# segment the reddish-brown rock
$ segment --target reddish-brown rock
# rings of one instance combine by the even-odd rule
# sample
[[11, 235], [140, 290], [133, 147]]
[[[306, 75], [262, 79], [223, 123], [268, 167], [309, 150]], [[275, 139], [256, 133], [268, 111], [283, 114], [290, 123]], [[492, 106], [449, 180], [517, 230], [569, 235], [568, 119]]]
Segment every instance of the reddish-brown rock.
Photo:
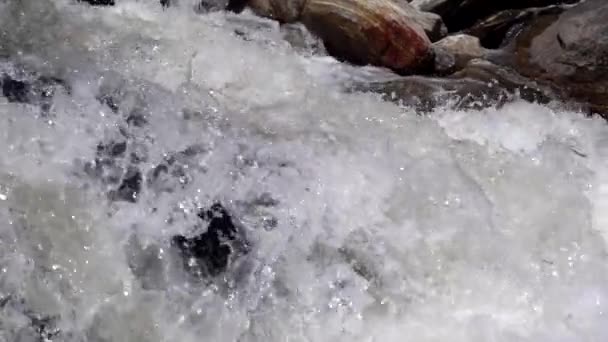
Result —
[[426, 70], [432, 63], [433, 54], [430, 41], [421, 27], [410, 17], [404, 9], [392, 1], [388, 0], [307, 0], [301, 19], [309, 29], [322, 38], [329, 53], [338, 58], [355, 64], [384, 66], [401, 73], [412, 73]]
[[[430, 70], [433, 62], [433, 52], [430, 41], [425, 31], [431, 32], [438, 38], [445, 34], [445, 29], [440, 19], [432, 14], [421, 13], [405, 2], [400, 3], [393, 0], [246, 0], [249, 7], [258, 15], [274, 19], [282, 23], [301, 22], [312, 32], [321, 38], [329, 54], [341, 60], [361, 65], [372, 65], [386, 67], [401, 73], [415, 73]], [[244, 0], [231, 0], [232, 8], [240, 8]]]

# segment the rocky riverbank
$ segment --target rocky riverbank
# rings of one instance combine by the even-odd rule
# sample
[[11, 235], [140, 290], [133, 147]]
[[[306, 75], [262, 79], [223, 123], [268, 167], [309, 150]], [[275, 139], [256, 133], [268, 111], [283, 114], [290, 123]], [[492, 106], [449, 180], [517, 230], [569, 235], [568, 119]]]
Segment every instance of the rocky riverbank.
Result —
[[[357, 65], [372, 65], [389, 68], [402, 76], [387, 83], [375, 82], [354, 85], [353, 90], [371, 90], [389, 95], [392, 100], [415, 105], [422, 110], [427, 110], [442, 99], [453, 99], [457, 106], [481, 107], [500, 104], [515, 98], [544, 103], [555, 101], [586, 113], [598, 113], [605, 117], [608, 113], [608, 85], [605, 80], [608, 67], [607, 51], [608, 47], [608, 2], [601, 0], [544, 0], [505, 2], [490, 4], [486, 1], [441, 0], [311, 0], [203, 0], [199, 7], [207, 10], [224, 9], [240, 12], [248, 7], [258, 15], [276, 20], [286, 26], [300, 22], [314, 35], [322, 40], [328, 53], [340, 60]], [[95, 4], [114, 2], [91, 0]], [[164, 0], [163, 4], [169, 6], [171, 2]]]
[[[373, 82], [353, 85], [352, 89], [377, 92], [387, 95], [392, 100], [415, 106], [420, 110], [431, 110], [438, 101], [444, 103], [447, 98], [458, 107], [481, 107], [499, 105], [516, 98], [547, 104], [553, 100], [589, 114], [597, 113], [608, 118], [608, 84], [605, 77], [608, 72], [608, 24], [608, 2], [601, 0], [543, 0], [504, 2], [493, 4], [480, 0], [307, 0], [202, 0], [198, 7], [201, 11], [219, 10], [242, 11], [249, 8], [259, 15], [276, 20], [286, 26], [300, 23], [323, 42], [326, 51], [337, 59], [357, 65], [372, 65], [391, 69], [402, 77], [387, 83]], [[81, 0], [94, 5], [114, 5], [114, 0]], [[160, 0], [164, 6], [171, 6], [170, 0]]]

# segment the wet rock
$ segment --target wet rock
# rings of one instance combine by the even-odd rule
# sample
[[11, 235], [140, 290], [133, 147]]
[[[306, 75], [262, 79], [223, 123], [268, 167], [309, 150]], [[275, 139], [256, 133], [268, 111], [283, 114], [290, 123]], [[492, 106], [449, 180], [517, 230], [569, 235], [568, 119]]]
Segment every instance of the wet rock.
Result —
[[523, 74], [551, 84], [562, 93], [564, 97], [587, 104], [590, 111], [608, 114], [608, 24], [608, 2], [601, 0], [587, 0], [560, 15], [556, 21], [535, 23], [523, 33], [518, 41], [518, 56], [517, 65]]
[[118, 189], [111, 191], [109, 195], [111, 200], [116, 201], [122, 201], [134, 203], [138, 201], [138, 195], [140, 194], [142, 187], [142, 183], [143, 181], [141, 172], [135, 167], [129, 167], [123, 177]]
[[245, 239], [235, 225], [232, 218], [227, 210], [219, 203], [215, 203], [211, 208], [201, 210], [198, 215], [200, 219], [207, 223], [207, 228], [205, 232], [191, 237], [180, 235], [173, 236], [171, 240], [173, 246], [178, 249], [183, 260], [183, 264], [185, 268], [189, 273], [198, 278], [214, 277], [217, 276], [226, 270], [231, 260], [240, 254], [245, 253]]
[[9, 102], [14, 102], [27, 103], [30, 97], [31, 86], [23, 81], [15, 80], [7, 76], [2, 79], [2, 94], [7, 98]]
[[443, 38], [448, 34], [448, 30], [440, 16], [434, 13], [428, 12], [418, 12], [418, 14], [414, 19], [424, 30], [431, 42], [435, 42]]
[[[485, 60], [476, 59], [469, 62], [464, 69], [453, 74], [450, 78], [460, 80], [473, 80], [478, 82], [482, 82], [484, 86], [480, 87], [477, 85], [462, 87], [458, 92], [461, 97], [464, 101], [460, 100], [459, 107], [466, 108], [470, 104], [474, 104], [473, 107], [484, 107], [488, 105], [500, 105], [517, 98], [534, 103], [548, 104], [552, 99], [559, 99], [558, 95], [550, 88], [536, 82], [519, 74], [514, 70], [507, 67], [502, 67]], [[480, 106], [477, 104], [481, 101]]]
[[[358, 65], [373, 65], [387, 67], [401, 73], [409, 73], [425, 71], [432, 67], [433, 57], [430, 41], [418, 20], [427, 25], [429, 30], [441, 34], [441, 25], [436, 16], [421, 14], [408, 4], [398, 4], [391, 0], [337, 0], [333, 1], [319, 0], [250, 0], [246, 3], [258, 15], [274, 19], [282, 23], [302, 22], [313, 33], [322, 39], [329, 54], [343, 61], [347, 61]], [[238, 2], [228, 6], [239, 8], [242, 3]]]
[[469, 61], [473, 59], [481, 58], [487, 55], [488, 51], [482, 47], [478, 38], [469, 35], [461, 34], [449, 36], [433, 44], [433, 48], [442, 50], [443, 52], [454, 56], [455, 66], [456, 69], [461, 69], [466, 66]]
[[434, 63], [433, 74], [437, 76], [444, 76], [449, 75], [453, 73], [458, 69], [457, 64], [456, 56], [447, 50], [438, 47], [434, 47]]
[[369, 91], [383, 94], [385, 99], [404, 105], [412, 107], [421, 112], [429, 112], [438, 106], [447, 105], [455, 109], [480, 109], [492, 106], [500, 106], [510, 101], [520, 98], [530, 102], [547, 103], [554, 97], [552, 92], [548, 89], [540, 86], [511, 70], [497, 66], [484, 60], [472, 60], [464, 69], [446, 78], [414, 76], [408, 76], [386, 82], [373, 82], [357, 84], [353, 89], [359, 91]]
[[291, 23], [296, 21], [300, 18], [307, 0], [249, 0], [248, 5], [256, 14], [276, 20], [282, 23]]
[[35, 330], [38, 341], [43, 342], [49, 341], [53, 341], [53, 339], [58, 337], [61, 332], [56, 326], [57, 326], [58, 317], [40, 316], [35, 316], [30, 318], [31, 320], [31, 327]]
[[198, 145], [193, 145], [182, 151], [168, 155], [164, 160], [149, 171], [147, 175], [147, 184], [148, 188], [158, 193], [163, 192], [172, 192], [178, 189], [183, 188], [190, 183], [192, 177], [190, 173], [193, 171], [198, 171], [202, 173], [207, 172], [204, 168], [200, 166], [194, 158], [209, 151], [204, 146]]
[[226, 10], [238, 13], [242, 12], [247, 5], [248, 1], [249, 0], [229, 0], [227, 6], [226, 5]]
[[53, 77], [40, 76], [34, 79], [17, 79], [5, 74], [0, 77], [0, 83], [2, 94], [9, 102], [18, 103], [26, 103], [40, 106], [43, 115], [48, 115], [52, 104], [52, 99], [57, 89], [62, 88], [69, 93], [69, 88], [63, 81]]
[[127, 148], [127, 142], [123, 141], [117, 142], [112, 141], [107, 144], [98, 144], [97, 149], [97, 155], [100, 156], [105, 155], [111, 157], [119, 157], [123, 156]]
[[87, 3], [94, 6], [114, 6], [115, 4], [115, 0], [79, 0], [77, 1]]
[[420, 11], [404, 0], [392, 0], [397, 4], [406, 12], [409, 17], [421, 26], [431, 41], [434, 42], [439, 40], [446, 36], [448, 32], [446, 27], [441, 17], [437, 14], [429, 12]]
[[520, 9], [512, 9], [499, 12], [482, 19], [470, 28], [465, 31], [465, 33], [479, 38], [482, 46], [487, 48], [494, 49], [503, 47], [507, 45], [526, 27], [534, 20], [541, 16], [559, 14], [573, 5], [556, 5], [547, 7]]
[[390, 101], [406, 106], [415, 108], [418, 112], [430, 112], [442, 102], [442, 95], [441, 93], [452, 86], [452, 82], [444, 80], [440, 78], [416, 76], [406, 76], [395, 80], [376, 82], [355, 83], [351, 87], [350, 91], [370, 92], [382, 94], [385, 100]]
[[503, 10], [512, 9], [518, 9], [536, 7], [543, 7], [560, 4], [569, 3], [575, 3], [579, 0], [522, 0], [500, 1], [474, 0], [413, 0], [412, 5], [421, 10], [435, 13], [440, 15], [447, 26], [450, 32], [455, 32], [469, 27], [479, 20]]
[[206, 13], [224, 10], [227, 8], [228, 4], [228, 0], [200, 0], [195, 6], [194, 10], [198, 13]]
[[387, 67], [401, 73], [422, 72], [428, 70], [432, 63], [433, 55], [430, 41], [419, 24], [414, 21], [402, 7], [389, 0], [366, 1], [360, 0], [340, 0], [331, 2], [320, 0], [308, 0], [302, 14], [302, 22], [314, 33], [322, 38], [329, 53], [339, 59], [362, 65], [373, 65]]

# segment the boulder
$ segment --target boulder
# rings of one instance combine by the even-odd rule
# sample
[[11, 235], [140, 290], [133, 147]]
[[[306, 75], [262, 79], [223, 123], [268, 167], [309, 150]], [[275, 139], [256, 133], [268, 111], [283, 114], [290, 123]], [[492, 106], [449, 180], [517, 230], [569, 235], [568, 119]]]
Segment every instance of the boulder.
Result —
[[410, 17], [403, 7], [389, 0], [308, 0], [302, 14], [302, 22], [314, 33], [323, 39], [326, 48], [329, 53], [339, 59], [362, 65], [373, 65], [387, 67], [400, 73], [422, 72], [429, 69], [432, 64], [433, 53], [430, 40], [417, 22]]
[[[329, 54], [343, 61], [347, 61], [357, 65], [372, 65], [386, 67], [401, 73], [411, 73], [429, 70], [433, 63], [433, 54], [431, 43], [422, 25], [436, 38], [446, 33], [440, 18], [431, 14], [422, 14], [406, 3], [398, 3], [392, 0], [250, 0], [246, 4], [258, 15], [274, 19], [282, 23], [302, 22], [310, 31], [323, 40], [326, 49]], [[243, 5], [243, 0], [231, 0], [228, 7], [239, 11]]]
[[608, 114], [608, 3], [604, 0], [588, 0], [562, 13], [554, 22], [541, 22], [531, 26], [521, 37], [518, 41], [518, 54], [517, 67], [526, 75], [551, 84], [566, 98], [588, 104], [589, 111]]

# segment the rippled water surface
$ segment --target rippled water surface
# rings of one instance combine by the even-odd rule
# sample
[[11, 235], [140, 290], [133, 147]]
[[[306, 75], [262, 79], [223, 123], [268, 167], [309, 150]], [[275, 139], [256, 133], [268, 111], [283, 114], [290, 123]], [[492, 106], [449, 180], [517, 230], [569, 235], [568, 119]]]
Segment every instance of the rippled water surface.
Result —
[[[510, 341], [608, 341], [608, 333], [608, 185], [608, 129], [602, 120], [521, 102], [482, 111], [437, 110], [425, 117], [369, 94], [347, 93], [343, 86], [350, 81], [389, 76], [369, 68], [357, 69], [290, 47], [276, 23], [245, 14], [196, 14], [187, 0], [165, 11], [154, 1], [123, 0], [114, 8], [94, 8], [64, 0], [0, 0], [0, 73], [4, 79], [0, 105], [0, 341], [180, 341]], [[203, 235], [207, 239], [228, 226], [230, 234], [220, 234], [220, 247], [207, 246], [199, 260], [179, 248]]]

